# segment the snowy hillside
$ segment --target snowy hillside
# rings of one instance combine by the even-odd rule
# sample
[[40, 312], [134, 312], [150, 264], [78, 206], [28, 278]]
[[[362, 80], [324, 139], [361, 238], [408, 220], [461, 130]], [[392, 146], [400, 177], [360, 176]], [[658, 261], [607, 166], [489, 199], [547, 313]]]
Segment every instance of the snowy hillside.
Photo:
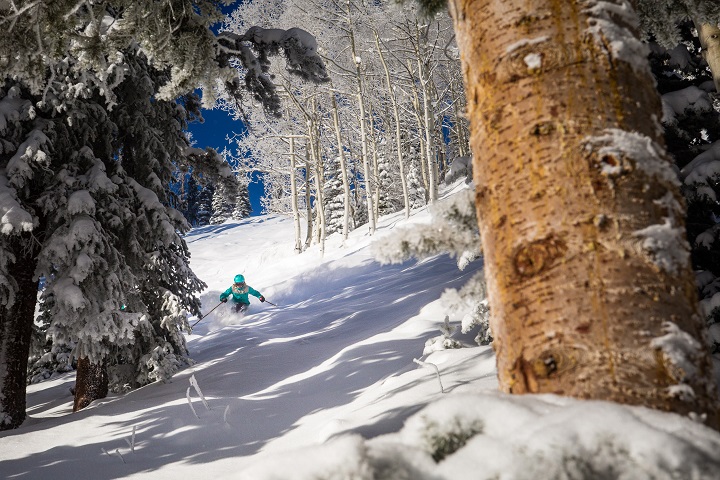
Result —
[[585, 403], [552, 396], [509, 397], [496, 393], [495, 362], [491, 348], [473, 346], [470, 336], [460, 339], [472, 348], [438, 351], [423, 357], [424, 342], [439, 335], [447, 309], [440, 297], [447, 288], [459, 288], [481, 265], [480, 261], [459, 272], [454, 260], [445, 256], [383, 267], [371, 258], [369, 245], [409, 222], [428, 222], [427, 211], [419, 210], [407, 221], [400, 214], [382, 218], [374, 238], [358, 228], [343, 245], [339, 236], [330, 237], [323, 257], [313, 248], [300, 255], [293, 254], [292, 220], [278, 217], [260, 217], [192, 230], [186, 239], [192, 252], [192, 267], [209, 288], [201, 295], [204, 313], [212, 309], [237, 272], [276, 306], [254, 302], [245, 318], [229, 313], [229, 305], [222, 305], [197, 325], [187, 340], [195, 365], [177, 374], [170, 383], [149, 385], [124, 395], [111, 396], [72, 415], [71, 374], [28, 387], [28, 419], [19, 430], [0, 432], [0, 477], [16, 479], [212, 478], [285, 479], [598, 478], [718, 478], [720, 474], [720, 434], [678, 416], [599, 402]]

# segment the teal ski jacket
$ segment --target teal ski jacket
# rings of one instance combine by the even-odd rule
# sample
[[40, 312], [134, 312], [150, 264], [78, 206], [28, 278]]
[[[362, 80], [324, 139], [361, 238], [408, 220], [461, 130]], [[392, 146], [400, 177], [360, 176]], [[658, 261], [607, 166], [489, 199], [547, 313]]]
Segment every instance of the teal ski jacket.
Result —
[[235, 285], [232, 286], [220, 295], [220, 301], [231, 296], [233, 301], [239, 303], [250, 304], [248, 293], [258, 298], [262, 296], [258, 291], [249, 286], [245, 284], [242, 288]]

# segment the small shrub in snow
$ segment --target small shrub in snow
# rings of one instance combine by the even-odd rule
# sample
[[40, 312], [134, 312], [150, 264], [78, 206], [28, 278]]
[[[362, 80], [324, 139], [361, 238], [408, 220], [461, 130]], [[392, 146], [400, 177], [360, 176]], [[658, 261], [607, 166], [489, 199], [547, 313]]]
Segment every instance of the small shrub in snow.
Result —
[[374, 475], [374, 480], [438, 480], [442, 478], [431, 473], [436, 466], [430, 456], [419, 449], [396, 443], [380, 441], [376, 442], [366, 442]]
[[132, 453], [135, 453], [135, 444], [136, 430], [136, 426], [133, 426], [132, 434], [130, 439], [125, 439], [126, 442]]
[[199, 419], [199, 417], [192, 403], [192, 400], [190, 395], [191, 387], [186, 388], [186, 399], [191, 410], [194, 416]]
[[483, 428], [483, 424], [479, 421], [469, 424], [462, 424], [459, 418], [455, 418], [448, 424], [440, 425], [432, 421], [428, 421], [423, 437], [434, 461], [439, 462], [448, 456], [454, 453], [465, 445], [469, 439], [482, 432]]
[[451, 337], [456, 331], [458, 327], [451, 327], [449, 323], [449, 316], [446, 316], [443, 326], [441, 328], [442, 335], [430, 339], [426, 341], [423, 355], [427, 355], [435, 351], [450, 349], [462, 348], [463, 347], [462, 343]]

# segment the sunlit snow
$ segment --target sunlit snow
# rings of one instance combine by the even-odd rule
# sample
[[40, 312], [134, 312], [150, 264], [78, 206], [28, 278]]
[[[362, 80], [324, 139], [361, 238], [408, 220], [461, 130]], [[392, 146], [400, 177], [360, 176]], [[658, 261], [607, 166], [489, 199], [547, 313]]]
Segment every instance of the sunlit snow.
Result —
[[[216, 479], [220, 478], [265, 479], [508, 479], [589, 478], [581, 472], [597, 472], [610, 478], [710, 478], [720, 472], [720, 434], [684, 417], [601, 402], [583, 402], [549, 395], [512, 397], [496, 392], [495, 358], [491, 348], [474, 346], [472, 332], [454, 337], [469, 348], [423, 352], [426, 341], [439, 337], [448, 313], [451, 326], [459, 326], [465, 313], [444, 303], [458, 296], [442, 294], [448, 289], [461, 287], [483, 264], [478, 260], [460, 272], [455, 260], [445, 255], [383, 267], [371, 257], [369, 245], [405, 225], [426, 222], [428, 213], [421, 208], [406, 222], [402, 213], [382, 218], [375, 237], [358, 228], [344, 243], [338, 234], [329, 238], [323, 257], [315, 246], [299, 256], [294, 253], [293, 220], [271, 215], [193, 229], [186, 238], [192, 253], [191, 265], [209, 287], [201, 295], [204, 313], [212, 309], [237, 273], [278, 307], [253, 301], [246, 317], [235, 315], [223, 304], [199, 323], [187, 340], [194, 365], [175, 375], [171, 382], [152, 384], [124, 395], [112, 395], [72, 415], [72, 372], [28, 387], [28, 419], [19, 429], [0, 433], [0, 477], [16, 479]], [[437, 463], [432, 459], [434, 442], [460, 432], [467, 435], [466, 445]]]

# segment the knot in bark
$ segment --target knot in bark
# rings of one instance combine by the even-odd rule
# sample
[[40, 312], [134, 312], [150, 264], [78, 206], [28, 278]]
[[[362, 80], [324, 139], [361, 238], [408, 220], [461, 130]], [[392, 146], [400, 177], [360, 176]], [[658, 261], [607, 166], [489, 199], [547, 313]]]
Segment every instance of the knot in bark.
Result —
[[552, 266], [558, 258], [562, 256], [567, 249], [566, 244], [560, 239], [551, 236], [544, 239], [539, 240], [520, 246], [516, 251], [514, 255], [514, 262], [515, 272], [520, 276], [525, 278], [534, 276]]

